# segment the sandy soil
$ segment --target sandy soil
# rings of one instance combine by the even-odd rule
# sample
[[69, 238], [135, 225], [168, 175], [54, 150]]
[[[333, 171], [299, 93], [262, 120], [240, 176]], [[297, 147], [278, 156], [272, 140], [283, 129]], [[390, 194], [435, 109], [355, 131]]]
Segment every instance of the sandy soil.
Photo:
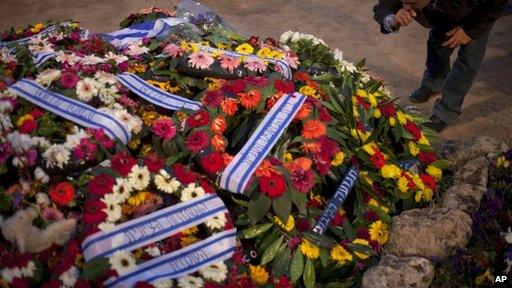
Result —
[[[355, 62], [365, 57], [371, 73], [386, 80], [388, 87], [404, 104], [408, 104], [407, 95], [419, 84], [424, 67], [426, 48], [427, 30], [416, 23], [392, 35], [381, 35], [378, 26], [373, 20], [372, 6], [377, 0], [320, 0], [316, 1], [256, 0], [249, 1], [229, 0], [221, 1], [205, 0], [201, 1], [224, 17], [234, 28], [243, 34], [278, 37], [283, 31], [294, 30], [313, 34], [323, 39], [332, 47], [341, 49], [347, 59]], [[442, 133], [442, 138], [456, 140], [466, 140], [482, 134], [512, 142], [512, 14], [498, 20], [490, 36], [486, 56], [477, 78], [464, 103], [463, 111], [457, 121]], [[74, 19], [92, 31], [101, 32], [115, 30], [119, 22], [130, 13], [151, 5], [167, 8], [177, 4], [177, 0], [172, 1], [112, 0], [52, 0], [2, 0], [0, 14], [0, 30], [22, 26], [40, 21]], [[429, 113], [434, 99], [417, 107], [423, 112]]]

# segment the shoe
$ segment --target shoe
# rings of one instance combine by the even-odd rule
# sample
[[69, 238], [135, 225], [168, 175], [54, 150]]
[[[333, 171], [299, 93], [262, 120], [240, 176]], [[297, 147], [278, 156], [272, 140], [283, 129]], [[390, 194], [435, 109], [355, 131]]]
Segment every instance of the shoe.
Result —
[[409, 97], [409, 100], [414, 103], [420, 103], [428, 101], [430, 97], [431, 97], [437, 93], [438, 92], [434, 91], [427, 87], [422, 85], [421, 87], [411, 93]]
[[436, 131], [440, 133], [442, 131], [446, 128], [449, 124], [445, 122], [436, 116], [432, 114], [429, 119], [430, 121], [423, 126], [425, 126]]

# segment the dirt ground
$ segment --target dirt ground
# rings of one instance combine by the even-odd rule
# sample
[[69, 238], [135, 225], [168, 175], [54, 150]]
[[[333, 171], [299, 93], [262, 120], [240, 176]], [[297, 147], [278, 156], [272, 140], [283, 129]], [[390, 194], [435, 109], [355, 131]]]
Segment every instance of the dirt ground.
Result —
[[[316, 35], [326, 41], [330, 47], [342, 49], [346, 58], [354, 62], [365, 57], [371, 73], [386, 80], [388, 87], [403, 103], [408, 104], [407, 95], [419, 84], [424, 67], [426, 48], [427, 30], [415, 23], [396, 34], [388, 35], [380, 34], [379, 27], [373, 20], [372, 6], [378, 0], [320, 0], [316, 1], [294, 0], [253, 0], [249, 1], [229, 0], [222, 1], [206, 0], [201, 1], [223, 17], [241, 34], [278, 37], [284, 31], [295, 30]], [[473, 86], [465, 100], [462, 113], [455, 123], [442, 133], [442, 138], [454, 140], [467, 140], [480, 135], [485, 135], [501, 139], [511, 143], [512, 133], [512, 14], [498, 20], [490, 36], [486, 56]], [[0, 31], [12, 27], [19, 27], [40, 21], [74, 19], [93, 32], [103, 32], [115, 30], [122, 19], [131, 13], [152, 5], [169, 9], [179, 1], [105, 0], [1, 0], [0, 19]], [[417, 107], [424, 113], [429, 113], [434, 99]]]

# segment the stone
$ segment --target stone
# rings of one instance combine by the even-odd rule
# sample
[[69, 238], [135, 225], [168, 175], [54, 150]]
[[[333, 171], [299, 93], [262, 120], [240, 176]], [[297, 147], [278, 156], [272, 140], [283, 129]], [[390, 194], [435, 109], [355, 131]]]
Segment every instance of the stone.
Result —
[[452, 159], [455, 167], [461, 166], [467, 163], [469, 160], [484, 156], [493, 155], [500, 152], [505, 152], [509, 149], [506, 143], [497, 139], [485, 136], [479, 136], [474, 140], [468, 141], [464, 144], [462, 146], [457, 153], [454, 154], [454, 159]]
[[408, 210], [397, 216], [393, 217], [393, 223], [390, 229], [389, 241], [386, 248], [389, 253], [399, 256], [418, 256], [430, 259], [438, 258], [442, 259], [451, 255], [458, 249], [466, 246], [470, 240], [472, 224], [472, 220], [469, 215], [458, 209], [438, 208], [425, 208]]
[[364, 274], [362, 280], [362, 288], [394, 288], [398, 287], [405, 288], [411, 287], [418, 288], [428, 288], [435, 275], [434, 266], [427, 259], [420, 257], [398, 257], [390, 254], [382, 257], [381, 261], [375, 266], [367, 270]]
[[454, 184], [463, 184], [463, 183], [486, 187], [487, 185], [488, 175], [489, 171], [488, 162], [485, 157], [478, 157], [478, 158], [471, 160], [461, 167], [455, 170], [454, 177]]
[[452, 186], [446, 191], [442, 197], [441, 206], [446, 208], [459, 209], [471, 215], [473, 213], [478, 209], [481, 200], [486, 190], [486, 186], [481, 186], [469, 184], [464, 183]]

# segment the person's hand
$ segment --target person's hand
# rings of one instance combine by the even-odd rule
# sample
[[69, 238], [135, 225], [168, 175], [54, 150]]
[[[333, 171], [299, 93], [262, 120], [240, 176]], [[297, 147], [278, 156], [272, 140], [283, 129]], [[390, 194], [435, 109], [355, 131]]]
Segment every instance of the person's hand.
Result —
[[397, 12], [394, 16], [393, 21], [393, 25], [394, 27], [403, 26], [408, 26], [411, 22], [412, 24], [413, 17], [416, 17], [416, 11], [412, 7], [408, 5], [404, 5], [404, 7]]
[[461, 26], [458, 26], [446, 33], [447, 36], [449, 37], [447, 41], [445, 41], [442, 45], [445, 47], [454, 48], [460, 45], [464, 45], [469, 43], [472, 39], [465, 32]]

